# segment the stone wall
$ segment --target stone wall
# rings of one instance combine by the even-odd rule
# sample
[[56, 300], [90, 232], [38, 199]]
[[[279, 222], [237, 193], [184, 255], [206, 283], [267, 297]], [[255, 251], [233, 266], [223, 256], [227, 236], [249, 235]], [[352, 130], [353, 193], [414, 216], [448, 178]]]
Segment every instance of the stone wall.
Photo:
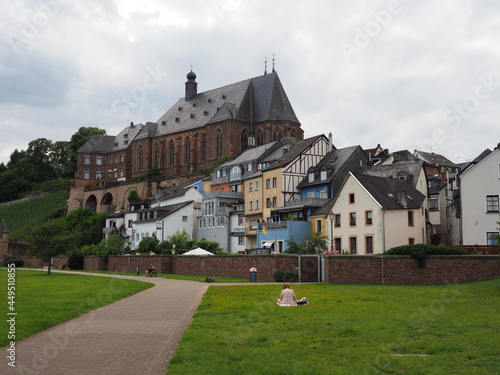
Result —
[[491, 279], [500, 276], [500, 256], [429, 256], [426, 260], [426, 267], [418, 268], [415, 260], [408, 256], [326, 256], [325, 261], [325, 282], [332, 283], [392, 284], [408, 284], [417, 285], [432, 284], [463, 283]]

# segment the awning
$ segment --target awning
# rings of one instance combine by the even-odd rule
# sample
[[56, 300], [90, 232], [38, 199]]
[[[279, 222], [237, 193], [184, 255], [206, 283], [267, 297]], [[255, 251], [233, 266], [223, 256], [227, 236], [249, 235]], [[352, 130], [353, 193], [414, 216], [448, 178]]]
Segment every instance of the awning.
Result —
[[273, 240], [269, 240], [271, 241], [267, 241], [263, 243], [262, 247], [271, 247], [274, 243], [275, 241]]

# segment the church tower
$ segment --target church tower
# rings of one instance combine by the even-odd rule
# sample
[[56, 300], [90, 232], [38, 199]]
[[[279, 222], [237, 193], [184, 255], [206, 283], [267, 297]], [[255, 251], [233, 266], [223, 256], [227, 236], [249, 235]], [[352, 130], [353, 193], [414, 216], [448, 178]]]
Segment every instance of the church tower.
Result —
[[0, 258], [5, 258], [8, 256], [9, 244], [9, 230], [4, 220], [0, 223]]
[[187, 75], [188, 80], [185, 84], [185, 100], [188, 101], [197, 95], [197, 89], [196, 74], [191, 70]]

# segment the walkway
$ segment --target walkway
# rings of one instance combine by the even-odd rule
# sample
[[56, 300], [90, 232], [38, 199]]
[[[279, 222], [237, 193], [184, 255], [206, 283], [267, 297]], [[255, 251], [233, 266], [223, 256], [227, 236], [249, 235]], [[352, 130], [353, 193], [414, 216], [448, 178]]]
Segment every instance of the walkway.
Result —
[[[132, 279], [156, 283], [154, 287], [56, 326], [16, 343], [16, 368], [7, 366], [6, 349], [2, 349], [0, 374], [88, 375], [92, 374], [121, 375], [164, 375], [168, 360], [171, 358], [184, 331], [188, 326], [208, 286], [199, 282], [130, 276], [87, 274], [90, 275]], [[120, 288], [119, 280], [111, 279], [108, 288], [99, 292], [106, 293]], [[20, 312], [17, 319], [23, 318]]]

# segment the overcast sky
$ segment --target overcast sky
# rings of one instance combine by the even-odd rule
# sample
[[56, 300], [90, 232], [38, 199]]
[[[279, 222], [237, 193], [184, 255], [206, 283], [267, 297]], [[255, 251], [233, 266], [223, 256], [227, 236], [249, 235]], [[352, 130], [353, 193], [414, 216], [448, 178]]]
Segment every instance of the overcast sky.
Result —
[[0, 1], [0, 162], [7, 162], [14, 149], [26, 149], [30, 141], [40, 138], [66, 142], [82, 126], [101, 127], [114, 136], [130, 122], [141, 123], [158, 120], [184, 93], [184, 84], [191, 65], [197, 75], [198, 93], [264, 74], [264, 59], [270, 72], [275, 57], [275, 67], [307, 137], [331, 132], [336, 148], [360, 144], [364, 148], [372, 148], [379, 144], [391, 151], [418, 149], [442, 154], [454, 162], [470, 161], [486, 148], [493, 149], [500, 140], [500, 42], [500, 2], [491, 0], [423, 1], [396, 0], [382, 1], [355, 0], [345, 1], [184, 0], [180, 1], [44, 0]]

